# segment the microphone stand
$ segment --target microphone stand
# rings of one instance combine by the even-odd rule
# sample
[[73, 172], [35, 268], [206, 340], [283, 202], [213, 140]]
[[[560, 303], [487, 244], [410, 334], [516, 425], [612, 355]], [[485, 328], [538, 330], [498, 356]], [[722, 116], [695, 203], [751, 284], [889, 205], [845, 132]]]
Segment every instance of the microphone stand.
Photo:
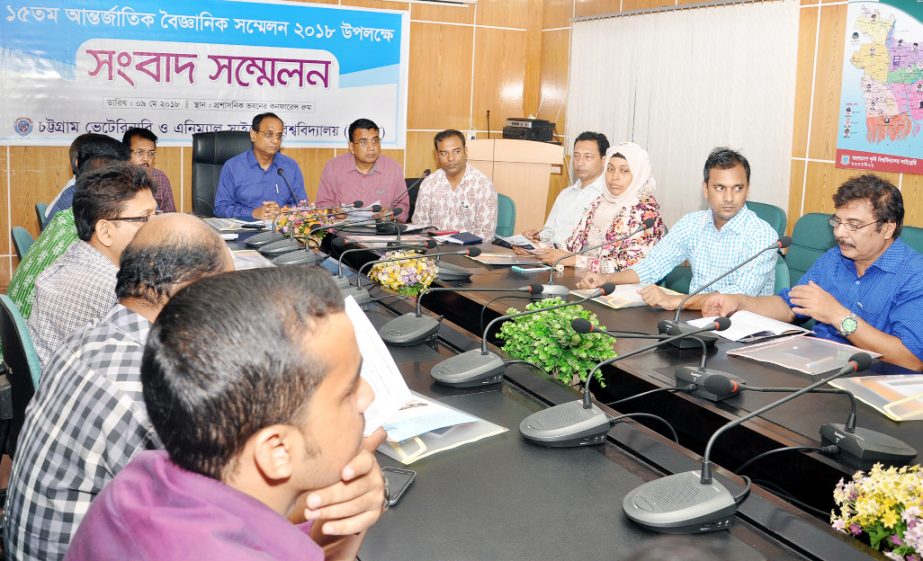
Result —
[[590, 252], [625, 240], [645, 230], [653, 227], [655, 223], [654, 218], [648, 218], [643, 221], [642, 225], [629, 233], [610, 241], [583, 249], [579, 251], [566, 254], [554, 261], [549, 272], [548, 284], [554, 283], [554, 275], [557, 265], [568, 258]]

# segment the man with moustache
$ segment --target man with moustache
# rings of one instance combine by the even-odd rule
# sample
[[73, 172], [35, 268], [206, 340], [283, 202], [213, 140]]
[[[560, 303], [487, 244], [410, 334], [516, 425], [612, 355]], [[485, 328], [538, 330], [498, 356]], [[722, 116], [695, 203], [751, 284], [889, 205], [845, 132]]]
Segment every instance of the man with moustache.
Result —
[[132, 128], [127, 130], [123, 136], [122, 142], [130, 149], [131, 155], [130, 162], [135, 165], [144, 168], [150, 176], [155, 186], [153, 194], [160, 211], [164, 213], [176, 212], [174, 197], [170, 180], [164, 172], [154, 167], [156, 163], [156, 143], [158, 138], [150, 129], [140, 128]]

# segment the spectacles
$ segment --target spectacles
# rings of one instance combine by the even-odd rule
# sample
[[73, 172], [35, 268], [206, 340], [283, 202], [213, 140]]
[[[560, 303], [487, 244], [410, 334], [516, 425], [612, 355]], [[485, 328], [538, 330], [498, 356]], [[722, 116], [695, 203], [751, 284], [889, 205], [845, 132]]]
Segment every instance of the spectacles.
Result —
[[163, 211], [157, 210], [151, 214], [143, 216], [129, 217], [119, 217], [108, 219], [110, 221], [120, 221], [136, 223], [144, 223], [148, 222], [151, 217], [161, 215]]
[[131, 153], [132, 155], [140, 157], [147, 156], [152, 159], [156, 156], [156, 150], [143, 150], [140, 149], [136, 150], [132, 150]]
[[361, 139], [358, 141], [352, 143], [358, 145], [363, 148], [365, 148], [369, 145], [376, 146], [374, 147], [380, 146], [381, 142], [380, 138], [374, 138], [372, 139]]
[[843, 226], [848, 231], [853, 232], [871, 225], [881, 222], [878, 220], [870, 222], [869, 223], [860, 225], [853, 222], [842, 222], [834, 218], [829, 218], [828, 223], [835, 231], [838, 226]]
[[259, 133], [266, 139], [271, 140], [275, 139], [281, 142], [285, 137], [285, 132], [275, 133], [268, 131]]

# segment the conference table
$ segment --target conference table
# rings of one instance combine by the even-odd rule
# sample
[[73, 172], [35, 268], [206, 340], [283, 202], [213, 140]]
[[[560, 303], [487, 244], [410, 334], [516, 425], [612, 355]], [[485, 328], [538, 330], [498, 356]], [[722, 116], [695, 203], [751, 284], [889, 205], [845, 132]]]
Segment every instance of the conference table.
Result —
[[[718, 405], [688, 395], [661, 392], [607, 411], [610, 415], [638, 411], [658, 414], [676, 426], [680, 444], [674, 443], [659, 426], [631, 420], [615, 424], [602, 445], [576, 448], [548, 448], [530, 444], [519, 435], [518, 424], [533, 411], [580, 398], [578, 390], [564, 386], [524, 365], [507, 366], [503, 383], [466, 390], [438, 385], [428, 374], [435, 363], [480, 345], [480, 309], [487, 303], [486, 321], [503, 313], [510, 304], [520, 309], [525, 302], [513, 300], [488, 301], [504, 293], [462, 292], [431, 293], [422, 300], [429, 312], [446, 316], [435, 341], [411, 347], [389, 347], [408, 385], [417, 392], [507, 428], [507, 432], [418, 460], [408, 467], [419, 474], [403, 499], [370, 530], [359, 556], [364, 560], [415, 559], [622, 559], [657, 535], [634, 524], [622, 512], [622, 498], [636, 486], [664, 475], [699, 469], [703, 444], [716, 428], [774, 399], [772, 395], [746, 393]], [[770, 493], [760, 483], [741, 505], [730, 530], [689, 537], [699, 546], [713, 550], [715, 559], [865, 559], [879, 555], [858, 541], [831, 530], [827, 523]], [[841, 396], [807, 395], [778, 412], [769, 413], [725, 434], [716, 445], [715, 464], [733, 468], [762, 450], [796, 444], [818, 444], [817, 427], [827, 421], [844, 421], [849, 405]], [[834, 459], [812, 454], [791, 453], [755, 466], [752, 475], [808, 504], [828, 504], [836, 480], [852, 471]], [[677, 365], [698, 364], [701, 350], [662, 349], [638, 355], [605, 369], [607, 388], [593, 391], [602, 402], [651, 389], [674, 386], [671, 372]], [[720, 341], [709, 357], [709, 366], [731, 372], [759, 385], [807, 385], [807, 377], [725, 356], [730, 345]], [[489, 268], [459, 256], [443, 258], [473, 271], [466, 282], [437, 282], [437, 286], [513, 288], [548, 279], [515, 275], [507, 268]], [[658, 321], [672, 314], [644, 307], [616, 311], [591, 302], [585, 304], [611, 329], [653, 331]], [[372, 296], [383, 300], [363, 306], [376, 327], [413, 308], [413, 303], [375, 287]], [[914, 423], [895, 424], [860, 406], [859, 425], [893, 434], [915, 446]], [[734, 494], [742, 488], [742, 480], [719, 466], [715, 474]], [[345, 261], [353, 271], [378, 254], [370, 251], [350, 254]], [[646, 344], [642, 341], [623, 339], [614, 344], [620, 354]], [[568, 272], [554, 282], [573, 285], [577, 279]], [[401, 465], [379, 454], [381, 465]], [[335, 272], [333, 259], [320, 265]]]

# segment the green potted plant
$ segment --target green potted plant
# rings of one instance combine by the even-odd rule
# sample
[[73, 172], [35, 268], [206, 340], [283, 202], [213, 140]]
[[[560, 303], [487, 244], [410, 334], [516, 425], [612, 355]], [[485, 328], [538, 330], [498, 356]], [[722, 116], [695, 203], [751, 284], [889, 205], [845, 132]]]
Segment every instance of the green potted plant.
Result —
[[[587, 376], [597, 363], [615, 356], [610, 337], [600, 334], [580, 335], [571, 326], [572, 319], [583, 318], [604, 330], [606, 326], [600, 326], [596, 315], [580, 306], [570, 306], [555, 310], [514, 318], [504, 323], [498, 333], [498, 338], [504, 341], [503, 351], [512, 357], [532, 363], [542, 368], [556, 379], [568, 385], [575, 385], [586, 381]], [[550, 298], [531, 303], [526, 306], [526, 310], [540, 310], [562, 304], [561, 298]], [[595, 378], [601, 388], [605, 386], [601, 371], [597, 371]], [[518, 311], [511, 308], [507, 314]]]

